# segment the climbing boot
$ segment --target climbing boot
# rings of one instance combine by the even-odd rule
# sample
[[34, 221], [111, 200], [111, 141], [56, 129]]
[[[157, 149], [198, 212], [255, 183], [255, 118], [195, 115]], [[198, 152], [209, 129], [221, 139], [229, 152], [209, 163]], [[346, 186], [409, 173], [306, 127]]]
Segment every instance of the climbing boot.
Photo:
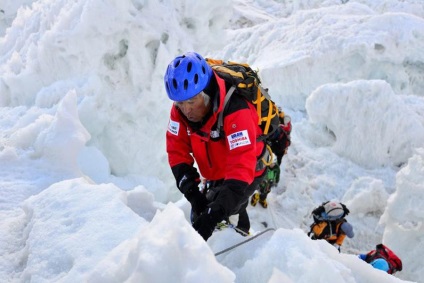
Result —
[[266, 199], [262, 200], [260, 198], [259, 202], [262, 206], [263, 208], [267, 208], [268, 204], [267, 205], [267, 200]]
[[250, 202], [252, 206], [256, 206], [257, 203], [259, 199], [259, 193], [256, 193], [252, 195], [251, 202]]

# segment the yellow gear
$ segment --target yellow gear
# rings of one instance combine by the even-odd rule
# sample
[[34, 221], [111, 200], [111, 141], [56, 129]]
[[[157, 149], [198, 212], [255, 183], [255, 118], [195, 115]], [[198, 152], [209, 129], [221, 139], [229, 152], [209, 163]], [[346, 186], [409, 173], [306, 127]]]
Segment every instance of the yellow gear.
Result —
[[261, 204], [263, 208], [267, 208], [268, 204], [267, 205], [267, 200], [265, 199], [263, 200], [259, 200], [260, 205]]
[[255, 193], [255, 195], [254, 193], [251, 199], [251, 202], [250, 202], [252, 206], [256, 206], [256, 205], [259, 200], [259, 193]]

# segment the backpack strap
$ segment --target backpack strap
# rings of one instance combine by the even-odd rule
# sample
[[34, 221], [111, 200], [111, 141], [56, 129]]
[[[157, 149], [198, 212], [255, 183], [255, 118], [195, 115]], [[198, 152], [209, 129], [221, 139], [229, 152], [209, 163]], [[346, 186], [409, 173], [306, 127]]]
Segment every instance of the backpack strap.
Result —
[[[217, 125], [217, 129], [221, 135], [223, 132], [223, 116], [226, 109], [228, 105], [228, 103], [236, 89], [236, 85], [232, 85], [228, 91], [225, 96], [223, 107], [223, 109], [218, 115]], [[260, 112], [261, 114], [261, 99], [267, 98], [267, 99], [271, 101], [271, 98], [266, 89], [265, 90], [262, 86], [258, 86], [258, 97], [255, 103], [257, 103], [257, 112], [260, 114], [257, 116], [261, 117]], [[278, 111], [273, 116], [272, 112], [272, 108], [270, 104], [268, 116], [261, 119], [265, 119], [267, 122], [265, 127], [265, 131], [268, 131], [270, 126], [271, 121], [271, 117], [278, 115]], [[266, 139], [266, 137], [260, 137], [259, 136], [258, 141], [262, 141]], [[215, 111], [218, 109], [214, 109]], [[217, 103], [214, 104], [217, 105]]]
[[234, 92], [236, 88], [236, 86], [232, 85], [228, 91], [225, 96], [223, 108], [223, 110], [218, 114], [217, 129], [221, 135], [222, 132], [223, 134], [223, 115], [225, 111], [229, 101]]
[[[264, 131], [264, 133], [268, 133], [271, 123], [272, 116], [278, 115], [278, 111], [276, 108], [276, 113], [273, 114], [273, 108], [269, 94], [266, 91], [262, 86], [258, 85], [257, 90], [257, 97], [256, 101], [253, 102], [257, 104], [257, 110], [258, 116], [261, 120], [265, 121], [266, 121]], [[267, 99], [269, 105], [268, 106], [268, 112], [266, 116], [262, 118], [262, 101], [264, 100]]]
[[268, 99], [271, 100], [271, 97], [268, 93], [268, 89], [263, 88], [260, 84], [258, 87], [260, 90], [263, 96], [264, 96]]
[[340, 218], [342, 219], [339, 219], [333, 222], [335, 222], [337, 224], [335, 225], [336, 229], [336, 233], [338, 237], [340, 235], [345, 232], [341, 232], [344, 230], [341, 229], [341, 225], [346, 222], [348, 221], [344, 218]]

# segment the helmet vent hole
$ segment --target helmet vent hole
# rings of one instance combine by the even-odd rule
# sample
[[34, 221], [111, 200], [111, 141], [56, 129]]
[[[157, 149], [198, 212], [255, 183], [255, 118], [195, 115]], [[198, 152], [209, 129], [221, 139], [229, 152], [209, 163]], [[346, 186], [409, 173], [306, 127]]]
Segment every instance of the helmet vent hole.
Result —
[[177, 79], [173, 79], [172, 81], [174, 89], [177, 89], [178, 88], [178, 84], [176, 80]]
[[199, 79], [198, 74], [195, 74], [194, 79], [194, 83], [197, 84], [198, 82], [198, 77]]
[[202, 66], [202, 70], [203, 74], [206, 74], [206, 70], [204, 66]]
[[187, 90], [188, 88], [188, 80], [184, 80], [184, 90]]
[[192, 68], [192, 64], [190, 61], [187, 66], [187, 72], [190, 73]]
[[177, 60], [179, 61], [175, 62], [174, 66], [175, 68], [179, 66], [181, 62], [181, 60]]

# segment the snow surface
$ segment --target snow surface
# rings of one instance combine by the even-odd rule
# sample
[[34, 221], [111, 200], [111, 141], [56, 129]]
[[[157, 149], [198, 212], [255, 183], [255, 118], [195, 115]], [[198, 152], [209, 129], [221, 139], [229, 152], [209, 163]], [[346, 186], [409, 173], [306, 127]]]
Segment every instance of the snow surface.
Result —
[[[122, 0], [2, 0], [0, 6], [0, 282], [269, 282], [424, 282], [424, 267], [420, 259], [424, 252], [424, 43], [424, 3], [420, 0], [273, 0], [218, 1]], [[164, 92], [163, 77], [167, 64], [177, 55], [192, 49], [208, 57], [247, 62], [259, 69], [264, 84], [293, 121], [292, 145], [283, 161], [281, 183], [270, 193], [268, 209], [249, 207], [252, 237], [267, 228], [275, 228], [240, 246], [219, 255], [215, 254], [246, 239], [231, 229], [216, 232], [206, 243], [187, 222], [190, 206], [177, 189], [167, 162], [165, 136], [171, 103]], [[307, 237], [313, 208], [330, 198], [343, 201], [351, 211], [347, 219], [354, 226], [355, 238], [345, 240], [341, 253], [324, 241], [312, 241]], [[402, 258], [404, 269], [394, 276], [379, 271], [357, 258], [357, 254], [369, 251], [382, 241]]]

